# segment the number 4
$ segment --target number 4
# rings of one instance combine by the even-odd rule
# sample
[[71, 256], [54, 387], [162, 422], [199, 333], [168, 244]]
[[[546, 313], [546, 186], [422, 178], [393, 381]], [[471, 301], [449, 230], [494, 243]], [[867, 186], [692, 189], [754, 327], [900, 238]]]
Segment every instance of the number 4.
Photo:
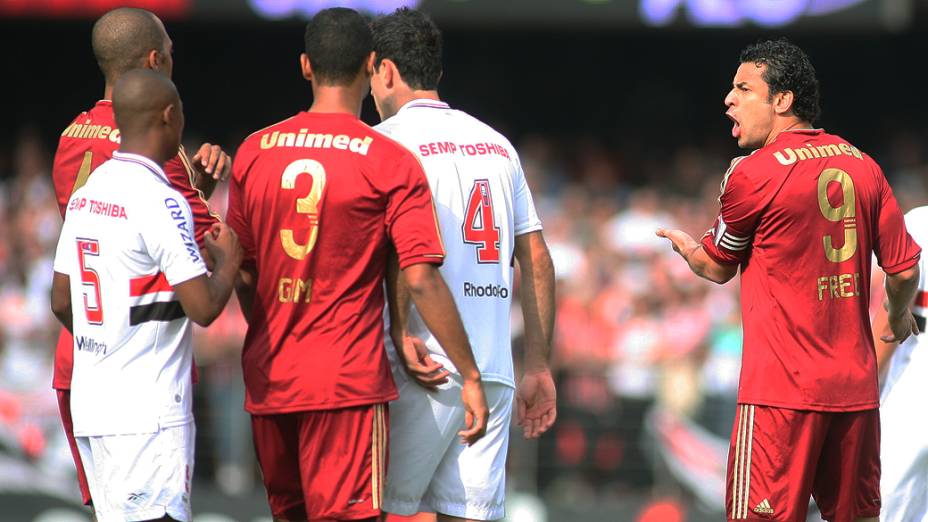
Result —
[[477, 263], [500, 263], [500, 228], [495, 225], [492, 196], [488, 179], [475, 180], [468, 202], [463, 225], [463, 239], [465, 243], [478, 245], [477, 252]]

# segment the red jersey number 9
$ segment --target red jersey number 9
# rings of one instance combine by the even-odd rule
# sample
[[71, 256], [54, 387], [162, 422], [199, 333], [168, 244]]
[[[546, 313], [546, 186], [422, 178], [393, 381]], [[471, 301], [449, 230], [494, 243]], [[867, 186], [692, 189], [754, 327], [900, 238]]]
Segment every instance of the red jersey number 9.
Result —
[[465, 243], [477, 245], [477, 263], [500, 263], [500, 229], [495, 223], [492, 196], [489, 181], [485, 179], [475, 180], [467, 205], [463, 226], [463, 239]]
[[[83, 238], [78, 238], [77, 242], [78, 256], [80, 268], [82, 286], [84, 287], [83, 298], [84, 305], [87, 322], [92, 325], [102, 325], [104, 320], [102, 301], [102, 295], [99, 276], [95, 270], [87, 266], [87, 256], [98, 257], [100, 253], [99, 240]], [[93, 296], [92, 302], [88, 297]]]
[[283, 249], [289, 257], [298, 260], [304, 260], [314, 248], [318, 234], [320, 206], [326, 182], [326, 173], [324, 167], [317, 161], [309, 159], [300, 159], [289, 164], [284, 170], [281, 180], [281, 189], [290, 190], [295, 188], [297, 178], [303, 174], [309, 174], [312, 179], [312, 185], [308, 194], [296, 200], [296, 214], [305, 214], [309, 224], [309, 236], [305, 244], [298, 243], [294, 237], [294, 229], [280, 229], [280, 238]]
[[[848, 260], [855, 254], [858, 244], [856, 221], [856, 199], [853, 180], [846, 171], [835, 168], [824, 169], [818, 179], [818, 201], [822, 215], [828, 220], [834, 222], [843, 222], [844, 235], [842, 248], [834, 248], [834, 242], [831, 235], [823, 236], [824, 253], [828, 260], [835, 263], [840, 263]], [[842, 193], [842, 205], [834, 207], [828, 197], [828, 187], [832, 182], [839, 183]]]

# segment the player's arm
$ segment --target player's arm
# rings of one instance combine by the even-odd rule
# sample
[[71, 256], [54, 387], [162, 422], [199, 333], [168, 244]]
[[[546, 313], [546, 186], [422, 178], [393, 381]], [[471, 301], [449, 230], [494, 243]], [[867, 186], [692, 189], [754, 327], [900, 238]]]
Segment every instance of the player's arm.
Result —
[[707, 254], [702, 244], [696, 241], [688, 234], [680, 230], [671, 230], [662, 228], [657, 230], [656, 234], [671, 241], [674, 251], [681, 255], [688, 264], [693, 273], [700, 277], [719, 284], [725, 284], [736, 275], [738, 270], [738, 264], [721, 264]]
[[555, 287], [554, 266], [541, 230], [515, 236], [515, 254], [521, 274], [520, 299], [524, 322], [524, 334], [525, 354], [523, 376], [517, 392], [518, 421], [523, 428], [525, 438], [537, 438], [552, 426], [556, 418], [556, 390], [549, 366], [555, 315]]
[[70, 293], [70, 277], [66, 274], [55, 271], [54, 274], [50, 299], [52, 312], [56, 317], [69, 332], [73, 331], [72, 321], [73, 322], [71, 298]]
[[187, 316], [196, 323], [202, 326], [207, 326], [215, 320], [225, 307], [235, 285], [242, 259], [242, 252], [235, 234], [226, 224], [215, 224], [203, 240], [214, 261], [214, 270], [210, 275], [202, 274], [189, 280], [174, 285], [174, 290]]
[[243, 263], [239, 271], [235, 284], [235, 290], [242, 313], [246, 321], [250, 318], [257, 290], [257, 278], [258, 276], [256, 268], [253, 263]]
[[919, 331], [914, 317], [909, 309], [917, 292], [920, 273], [917, 264], [907, 269], [893, 274], [887, 273], [885, 286], [887, 297], [885, 305], [887, 320], [890, 332], [881, 336], [880, 339], [885, 343], [901, 343], [910, 335], [918, 335]]
[[406, 373], [419, 385], [430, 390], [436, 390], [437, 386], [446, 383], [450, 374], [442, 365], [434, 361], [423, 341], [419, 338], [408, 335], [408, 321], [411, 304], [409, 290], [405, 283], [404, 277], [400, 277], [399, 264], [396, 253], [391, 250], [388, 259], [386, 274], [386, 288], [388, 308], [390, 319], [390, 334], [398, 357]]
[[480, 372], [476, 364], [469, 341], [452, 296], [436, 265], [429, 263], [415, 263], [405, 267], [402, 272], [409, 294], [425, 324], [441, 345], [447, 355], [458, 370], [463, 380], [462, 398], [466, 411], [466, 428], [458, 433], [469, 446], [485, 435], [488, 417], [488, 409], [483, 392]]

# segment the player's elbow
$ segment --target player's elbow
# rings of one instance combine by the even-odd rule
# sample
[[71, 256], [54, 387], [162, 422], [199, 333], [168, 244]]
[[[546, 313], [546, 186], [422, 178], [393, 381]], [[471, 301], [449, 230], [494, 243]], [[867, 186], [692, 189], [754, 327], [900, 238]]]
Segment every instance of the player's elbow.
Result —
[[702, 276], [706, 279], [717, 284], [722, 285], [730, 281], [737, 273], [737, 266], [720, 265], [708, 271]]
[[411, 295], [418, 297], [433, 293], [440, 285], [442, 280], [437, 266], [427, 263], [422, 263], [409, 266], [402, 270], [406, 285]]
[[67, 276], [56, 273], [54, 281], [51, 289], [50, 302], [51, 309], [56, 318], [63, 323], [66, 324], [71, 315], [71, 303], [69, 283]]
[[914, 285], [918, 283], [920, 276], [920, 272], [919, 265], [917, 264], [910, 268], [894, 274], [887, 274], [887, 279], [889, 283], [895, 286], [905, 286]]

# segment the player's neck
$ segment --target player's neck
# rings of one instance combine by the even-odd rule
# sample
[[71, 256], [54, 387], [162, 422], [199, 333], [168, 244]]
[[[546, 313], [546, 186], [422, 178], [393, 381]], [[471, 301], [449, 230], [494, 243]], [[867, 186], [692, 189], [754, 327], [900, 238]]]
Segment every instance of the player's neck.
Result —
[[421, 99], [425, 99], [437, 101], [441, 101], [437, 90], [408, 90], [408, 91], [398, 94], [396, 98], [396, 105], [397, 109], [404, 106], [410, 102]]
[[354, 86], [325, 86], [313, 85], [313, 103], [308, 112], [331, 113], [345, 113], [353, 115], [356, 117], [360, 116], [364, 95]]
[[794, 118], [783, 119], [783, 121], [778, 123], [770, 133], [763, 146], [767, 146], [771, 143], [778, 137], [780, 133], [787, 131], [801, 129], [811, 129], [813, 128], [811, 124], [803, 120], [793, 117]]
[[113, 85], [108, 82], [107, 82], [104, 89], [103, 100], [112, 100], [113, 86]]
[[149, 159], [162, 167], [171, 157], [165, 157], [163, 150], [165, 147], [161, 144], [144, 138], [138, 139], [127, 139], [123, 133], [121, 143], [119, 148], [119, 152], [139, 155]]

